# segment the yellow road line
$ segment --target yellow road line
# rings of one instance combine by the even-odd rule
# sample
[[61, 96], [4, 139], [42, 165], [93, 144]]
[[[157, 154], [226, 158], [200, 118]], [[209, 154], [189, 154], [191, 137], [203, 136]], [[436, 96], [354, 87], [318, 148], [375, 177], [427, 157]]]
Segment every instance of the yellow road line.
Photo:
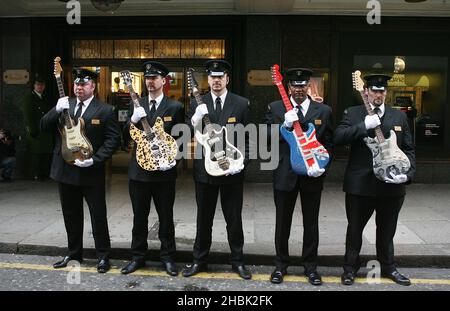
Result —
[[[30, 270], [53, 271], [61, 271], [69, 272], [72, 268], [55, 269], [50, 265], [34, 264], [12, 263], [8, 263], [0, 262], [0, 269], [21, 269]], [[211, 273], [202, 272], [190, 278], [209, 279], [242, 280], [239, 276], [234, 273], [229, 273], [209, 272]], [[450, 279], [411, 279], [411, 283], [419, 285], [450, 285]], [[137, 276], [171, 277], [163, 271], [150, 270], [149, 268], [142, 268], [132, 274], [132, 275]], [[305, 276], [288, 275], [283, 278], [285, 282], [307, 283], [308, 281]], [[252, 279], [254, 281], [269, 281], [270, 275], [266, 274], [253, 274]], [[340, 277], [328, 276], [324, 276], [322, 279], [324, 283], [341, 283]], [[85, 273], [97, 273], [96, 267], [80, 267], [80, 272]], [[354, 283], [365, 284], [370, 284], [365, 278], [356, 278]], [[385, 278], [380, 278], [380, 284], [394, 284], [394, 282]], [[113, 267], [108, 273], [111, 274], [120, 274], [120, 268]], [[178, 277], [183, 278], [180, 274]]]

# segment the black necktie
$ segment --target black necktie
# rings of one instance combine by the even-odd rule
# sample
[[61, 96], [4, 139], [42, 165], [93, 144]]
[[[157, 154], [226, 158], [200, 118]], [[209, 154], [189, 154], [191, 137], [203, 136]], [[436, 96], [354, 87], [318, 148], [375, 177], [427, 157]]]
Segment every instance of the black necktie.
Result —
[[374, 113], [376, 113], [380, 118], [381, 116], [381, 109], [378, 107], [376, 107], [373, 109]]
[[150, 113], [149, 118], [152, 119], [156, 111], [156, 100], [151, 100], [150, 102], [152, 106], [150, 110]]
[[83, 102], [79, 102], [78, 107], [78, 108], [74, 117], [75, 120], [79, 120], [77, 119], [80, 118], [82, 113]]
[[221, 99], [220, 97], [216, 97], [215, 104], [215, 112], [217, 120], [220, 120], [221, 111], [222, 111]]

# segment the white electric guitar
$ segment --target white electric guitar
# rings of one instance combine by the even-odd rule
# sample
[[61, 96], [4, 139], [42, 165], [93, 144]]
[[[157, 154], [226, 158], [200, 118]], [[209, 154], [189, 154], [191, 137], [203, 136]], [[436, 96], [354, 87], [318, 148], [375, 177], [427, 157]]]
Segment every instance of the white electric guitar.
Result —
[[[69, 109], [63, 109], [62, 114], [63, 118], [63, 122], [59, 123], [58, 126], [61, 136], [61, 155], [66, 162], [74, 165], [75, 159], [79, 159], [80, 162], [93, 157], [93, 148], [85, 133], [85, 122], [81, 117], [76, 120], [72, 119], [69, 112]], [[65, 97], [64, 89], [61, 77], [62, 69], [60, 64], [61, 58], [57, 56], [54, 60], [54, 73], [57, 83], [60, 98]]]
[[[372, 152], [373, 160], [373, 170], [376, 177], [384, 182], [386, 178], [392, 178], [391, 173], [396, 175], [401, 174], [406, 174], [409, 170], [411, 165], [409, 159], [399, 147], [398, 148], [396, 135], [394, 131], [390, 129], [390, 134], [389, 138], [385, 138], [379, 125], [374, 129], [376, 135], [374, 138], [368, 137], [364, 138], [365, 143]], [[367, 96], [364, 91], [364, 83], [361, 78], [361, 71], [356, 71], [352, 73], [353, 87], [358, 91], [359, 91], [364, 102], [368, 115], [372, 115], [375, 114], [370, 106]]]
[[[203, 121], [205, 124], [205, 133], [203, 134], [198, 131], [195, 132], [195, 136], [197, 140], [204, 148], [205, 153], [204, 157], [205, 169], [208, 174], [212, 176], [220, 176], [227, 175], [232, 171], [244, 169], [244, 158], [240, 150], [230, 143], [227, 138], [227, 131], [225, 127], [223, 127], [219, 130], [215, 130], [209, 119], [209, 115], [207, 114], [203, 117]], [[190, 68], [187, 72], [187, 76], [188, 86], [195, 98], [198, 105], [204, 104], [201, 96], [198, 90], [198, 85], [193, 75], [194, 69]]]

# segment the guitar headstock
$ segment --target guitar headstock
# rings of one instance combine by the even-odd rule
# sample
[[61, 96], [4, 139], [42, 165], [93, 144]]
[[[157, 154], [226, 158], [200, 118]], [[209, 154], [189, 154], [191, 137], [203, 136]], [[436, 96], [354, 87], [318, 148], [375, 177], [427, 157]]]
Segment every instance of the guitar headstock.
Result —
[[124, 70], [120, 72], [120, 74], [123, 80], [125, 85], [129, 86], [132, 85], [132, 78], [131, 74], [128, 70]]
[[192, 93], [197, 92], [198, 84], [194, 76], [194, 74], [195, 70], [193, 68], [189, 68], [187, 71], [187, 79], [188, 87], [191, 91]]
[[54, 73], [55, 77], [60, 77], [63, 70], [60, 64], [61, 60], [61, 59], [58, 55], [54, 60]]
[[358, 70], [354, 72], [353, 71], [352, 76], [353, 88], [360, 92], [362, 92], [364, 89], [364, 82], [361, 78], [361, 72]]
[[274, 64], [271, 68], [272, 79], [274, 84], [277, 85], [278, 85], [282, 84], [283, 78], [279, 71], [279, 66], [278, 64]]

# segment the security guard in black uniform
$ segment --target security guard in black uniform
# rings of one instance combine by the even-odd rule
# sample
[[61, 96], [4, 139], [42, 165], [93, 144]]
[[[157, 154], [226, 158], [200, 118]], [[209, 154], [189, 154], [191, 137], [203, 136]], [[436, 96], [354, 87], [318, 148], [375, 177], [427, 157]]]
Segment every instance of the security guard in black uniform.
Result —
[[[244, 266], [243, 249], [244, 239], [242, 225], [243, 186], [244, 172], [239, 170], [233, 171], [227, 176], [214, 177], [207, 174], [204, 164], [204, 158], [194, 160], [194, 178], [196, 190], [197, 212], [197, 232], [193, 251], [194, 263], [185, 267], [182, 275], [189, 277], [207, 269], [207, 261], [210, 250], [213, 220], [220, 191], [222, 209], [227, 226], [228, 239], [231, 251], [231, 260], [232, 268], [242, 279], [251, 279], [251, 272]], [[211, 60], [204, 63], [208, 74], [208, 81], [211, 91], [202, 97], [205, 104], [199, 105], [195, 100], [191, 102], [189, 110], [186, 116], [186, 123], [193, 127], [193, 131], [197, 128], [202, 129], [202, 117], [208, 113], [212, 123], [222, 126], [229, 124], [241, 124], [245, 126], [248, 124], [249, 100], [228, 91], [227, 86], [232, 65], [223, 60]], [[245, 140], [245, 165], [248, 161], [248, 136]], [[197, 148], [203, 148], [199, 143]]]
[[[133, 209], [132, 250], [132, 260], [120, 272], [124, 274], [132, 273], [138, 269], [145, 266], [145, 257], [148, 247], [147, 239], [148, 235], [148, 219], [151, 201], [153, 199], [159, 220], [159, 238], [161, 242], [160, 258], [167, 273], [172, 276], [176, 276], [178, 272], [177, 266], [173, 263], [176, 249], [173, 216], [173, 207], [175, 199], [175, 185], [177, 176], [176, 161], [166, 167], [162, 167], [157, 171], [147, 171], [140, 167], [136, 160], [136, 144], [135, 144], [130, 162], [128, 174], [129, 178], [129, 191]], [[164, 131], [170, 134], [173, 126], [179, 123], [184, 123], [184, 110], [182, 104], [169, 98], [163, 94], [163, 86], [169, 82], [166, 78], [170, 70], [164, 65], [153, 60], [143, 63], [144, 69], [145, 82], [149, 95], [139, 99], [140, 107], [135, 110], [132, 102], [130, 106], [130, 117], [124, 128], [124, 134], [130, 139], [129, 129], [131, 123], [141, 129], [140, 118], [147, 118], [149, 125], [153, 126], [158, 116], [164, 121]]]
[[42, 76], [36, 75], [33, 86], [33, 90], [26, 95], [23, 100], [23, 106], [24, 124], [27, 131], [26, 135], [31, 167], [31, 176], [35, 179], [44, 179], [48, 178], [49, 174], [53, 144], [53, 133], [41, 132], [39, 130], [40, 119], [49, 111], [51, 107], [44, 93], [46, 82]]
[[[377, 259], [380, 263], [382, 276], [390, 278], [395, 282], [402, 285], [410, 285], [410, 280], [398, 272], [395, 268], [393, 239], [395, 234], [399, 212], [403, 204], [405, 193], [405, 184], [410, 182], [415, 172], [415, 152], [406, 114], [385, 104], [388, 81], [392, 76], [381, 74], [372, 74], [365, 77], [367, 87], [365, 91], [368, 96], [369, 103], [376, 114], [368, 115], [364, 105], [351, 107], [345, 110], [343, 118], [335, 132], [335, 144], [351, 144], [351, 150], [345, 174], [343, 190], [346, 194], [346, 212], [348, 221], [344, 269], [341, 280], [344, 285], [352, 285], [361, 264], [359, 255], [362, 243], [362, 236], [364, 228], [374, 211], [376, 211], [376, 241]], [[384, 137], [389, 137], [389, 131], [394, 130], [397, 137], [397, 144], [410, 160], [411, 167], [407, 174], [392, 175], [383, 182], [376, 178], [373, 172], [373, 160], [372, 153], [363, 141], [364, 137], [375, 137], [374, 128], [380, 124]]]
[[[59, 192], [68, 240], [68, 255], [58, 262], [54, 264], [54, 268], [65, 268], [70, 260], [82, 261], [83, 241], [83, 197], [89, 206], [93, 233], [98, 260], [97, 269], [99, 273], [106, 273], [109, 269], [110, 240], [107, 221], [107, 214], [105, 196], [105, 161], [111, 157], [119, 145], [120, 141], [120, 129], [116, 120], [114, 112], [111, 106], [103, 103], [94, 97], [97, 73], [84, 69], [74, 69], [74, 92], [77, 97], [70, 100], [67, 96], [59, 99], [56, 106], [43, 116], [40, 124], [41, 130], [56, 133], [50, 177], [58, 182]], [[94, 157], [82, 161], [76, 159], [74, 165], [67, 164], [61, 154], [61, 137], [57, 130], [57, 124], [60, 120], [63, 109], [69, 109], [70, 115], [76, 119], [80, 116], [85, 120], [85, 134], [91, 143], [94, 151]]]
[[[326, 169], [330, 166], [308, 170], [308, 176], [297, 175], [291, 168], [289, 144], [280, 136], [279, 149], [279, 164], [273, 175], [274, 197], [276, 209], [276, 225], [275, 240], [276, 256], [275, 261], [276, 267], [271, 276], [271, 282], [277, 284], [283, 282], [283, 278], [287, 273], [287, 268], [289, 264], [289, 255], [288, 244], [290, 233], [293, 213], [298, 194], [300, 192], [304, 229], [302, 259], [305, 274], [312, 285], [322, 285], [321, 277], [316, 270], [319, 239], [319, 232], [318, 221], [321, 197]], [[313, 73], [311, 69], [301, 68], [294, 68], [286, 71], [285, 76], [288, 84], [290, 99], [294, 109], [287, 112], [282, 100], [276, 101], [269, 104], [264, 123], [269, 124], [279, 124], [290, 129], [294, 126], [292, 122], [299, 121], [304, 131], [308, 128], [309, 122], [315, 125], [317, 139], [326, 149], [331, 156], [333, 145], [333, 129], [331, 107], [314, 101], [307, 94], [310, 83], [310, 78]]]

